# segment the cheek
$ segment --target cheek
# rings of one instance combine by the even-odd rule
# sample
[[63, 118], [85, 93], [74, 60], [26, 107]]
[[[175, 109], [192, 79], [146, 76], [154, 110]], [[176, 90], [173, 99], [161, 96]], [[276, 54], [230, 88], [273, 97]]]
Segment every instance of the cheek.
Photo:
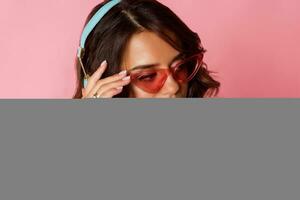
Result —
[[157, 94], [148, 93], [135, 86], [130, 86], [130, 97], [135, 98], [155, 98]]
[[[133, 98], [158, 98], [160, 97], [160, 93], [152, 94], [153, 93], [148, 93], [135, 86], [130, 86], [130, 97]], [[188, 88], [188, 84], [180, 84], [180, 89], [177, 94], [176, 96], [180, 98], [185, 97], [187, 96]]]

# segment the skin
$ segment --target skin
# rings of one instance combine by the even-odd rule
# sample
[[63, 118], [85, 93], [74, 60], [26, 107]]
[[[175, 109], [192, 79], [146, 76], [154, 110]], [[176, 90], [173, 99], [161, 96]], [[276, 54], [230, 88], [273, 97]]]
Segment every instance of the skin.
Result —
[[88, 81], [87, 89], [82, 89], [83, 98], [90, 98], [97, 92], [99, 98], [110, 98], [118, 94], [122, 91], [123, 86], [130, 84], [130, 97], [135, 98], [177, 98], [186, 97], [188, 87], [187, 84], [181, 84], [175, 81], [171, 75], [169, 75], [164, 85], [159, 92], [155, 93], [156, 94], [146, 92], [132, 84], [131, 85], [129, 76], [126, 76], [127, 71], [141, 65], [150, 65], [155, 64], [157, 68], [168, 68], [180, 61], [179, 59], [175, 60], [174, 59], [179, 53], [178, 51], [154, 33], [145, 31], [133, 35], [129, 41], [123, 55], [121, 67], [122, 71], [121, 74], [117, 74], [107, 78], [101, 79], [103, 73], [107, 67], [107, 63], [103, 62], [96, 72], [92, 75]]

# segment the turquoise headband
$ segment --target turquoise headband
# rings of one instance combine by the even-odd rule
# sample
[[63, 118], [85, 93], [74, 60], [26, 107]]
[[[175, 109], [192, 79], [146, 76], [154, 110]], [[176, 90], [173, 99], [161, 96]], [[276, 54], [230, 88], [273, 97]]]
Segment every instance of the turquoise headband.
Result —
[[111, 0], [98, 10], [96, 13], [90, 20], [84, 28], [81, 36], [80, 45], [78, 48], [77, 55], [78, 58], [83, 70], [85, 78], [84, 82], [84, 86], [85, 88], [87, 84], [87, 80], [88, 76], [85, 71], [84, 68], [82, 61], [82, 58], [84, 54], [85, 43], [87, 38], [89, 35], [100, 21], [107, 12], [116, 5], [122, 1], [120, 0]]

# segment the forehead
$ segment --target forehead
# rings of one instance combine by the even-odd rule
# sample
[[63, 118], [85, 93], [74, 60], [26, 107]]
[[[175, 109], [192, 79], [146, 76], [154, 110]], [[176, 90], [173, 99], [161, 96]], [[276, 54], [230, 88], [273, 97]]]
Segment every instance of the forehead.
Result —
[[154, 64], [155, 63], [164, 64], [168, 64], [179, 52], [171, 46], [171, 45], [154, 33], [145, 31], [145, 32], [137, 33], [132, 36], [128, 42], [123, 55], [122, 64], [123, 68], [130, 69], [138, 65]]

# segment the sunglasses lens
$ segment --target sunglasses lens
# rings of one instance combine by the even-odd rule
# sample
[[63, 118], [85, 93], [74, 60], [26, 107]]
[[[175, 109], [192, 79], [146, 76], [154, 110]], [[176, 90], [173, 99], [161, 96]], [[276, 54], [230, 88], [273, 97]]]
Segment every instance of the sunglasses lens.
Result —
[[199, 65], [199, 61], [198, 57], [193, 57], [189, 59], [182, 62], [177, 65], [172, 69], [173, 75], [176, 80], [180, 82], [186, 82], [192, 79], [195, 75], [197, 71]]
[[149, 70], [144, 70], [140, 72], [136, 72], [131, 74], [131, 79], [133, 84], [134, 84], [141, 89], [149, 93], [156, 93], [161, 89], [165, 82], [168, 76], [168, 69], [151, 69]]

